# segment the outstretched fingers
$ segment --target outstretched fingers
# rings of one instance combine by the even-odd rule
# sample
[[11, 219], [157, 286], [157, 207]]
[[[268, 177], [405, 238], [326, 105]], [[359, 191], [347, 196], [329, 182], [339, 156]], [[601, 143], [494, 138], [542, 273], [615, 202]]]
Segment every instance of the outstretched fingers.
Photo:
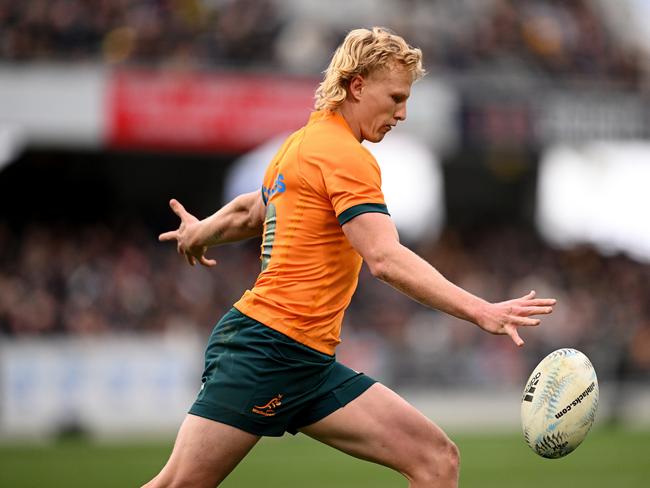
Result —
[[217, 260], [205, 258], [205, 253], [208, 247], [196, 246], [191, 246], [187, 244], [187, 234], [189, 226], [198, 221], [193, 215], [186, 211], [182, 204], [175, 199], [171, 199], [168, 204], [172, 210], [181, 220], [180, 227], [176, 230], [161, 233], [158, 238], [160, 242], [176, 240], [178, 254], [183, 255], [189, 265], [194, 266], [198, 263], [206, 267], [211, 267], [216, 266]]
[[556, 303], [556, 299], [539, 298], [535, 298], [537, 293], [533, 290], [527, 294], [520, 298], [505, 303], [509, 305], [502, 331], [510, 337], [517, 346], [521, 347], [524, 343], [518, 332], [518, 327], [523, 327], [538, 326], [542, 321], [538, 318], [534, 318], [534, 316], [551, 314]]
[[513, 306], [513, 311], [516, 315], [527, 316], [549, 314], [553, 312], [553, 307], [556, 303], [556, 300], [551, 298], [535, 298], [536, 292], [533, 290], [524, 296], [511, 302]]

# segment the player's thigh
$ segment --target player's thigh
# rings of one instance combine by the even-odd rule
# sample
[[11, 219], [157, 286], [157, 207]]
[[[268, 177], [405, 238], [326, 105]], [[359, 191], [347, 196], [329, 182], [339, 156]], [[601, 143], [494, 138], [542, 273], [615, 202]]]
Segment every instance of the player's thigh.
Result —
[[351, 455], [387, 466], [408, 475], [426, 466], [437, 463], [457, 462], [457, 451], [455, 445], [440, 428], [400, 396], [383, 385], [376, 383], [356, 399], [318, 422], [299, 429], [305, 434]]
[[189, 414], [182, 423], [171, 455], [167, 463], [161, 472], [147, 487], [191, 486], [196, 488], [205, 487], [213, 488], [229, 474], [258, 441], [260, 437], [231, 426], [201, 417]]

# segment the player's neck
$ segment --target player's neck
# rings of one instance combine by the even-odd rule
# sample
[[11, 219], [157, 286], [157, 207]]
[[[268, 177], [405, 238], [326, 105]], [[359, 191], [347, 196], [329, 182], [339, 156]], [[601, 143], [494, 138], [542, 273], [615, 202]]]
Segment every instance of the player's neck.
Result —
[[344, 102], [338, 109], [337, 111], [345, 120], [348, 125], [352, 131], [354, 135], [359, 142], [363, 141], [361, 134], [361, 127], [357, 117], [356, 111], [355, 111], [353, 106], [348, 103]]

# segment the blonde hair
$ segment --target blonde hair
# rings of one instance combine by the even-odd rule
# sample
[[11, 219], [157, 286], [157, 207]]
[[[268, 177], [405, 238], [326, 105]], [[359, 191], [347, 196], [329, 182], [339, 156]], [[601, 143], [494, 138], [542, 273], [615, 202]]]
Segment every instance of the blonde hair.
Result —
[[325, 75], [315, 94], [315, 110], [334, 110], [340, 106], [346, 98], [348, 82], [357, 75], [366, 76], [376, 70], [388, 67], [393, 63], [400, 64], [412, 73], [414, 81], [424, 76], [425, 71], [422, 65], [422, 54], [420, 49], [409, 46], [403, 38], [382, 27], [374, 27], [370, 30], [366, 29], [357, 29], [350, 31], [342, 43], [335, 52], [329, 66], [325, 71]]

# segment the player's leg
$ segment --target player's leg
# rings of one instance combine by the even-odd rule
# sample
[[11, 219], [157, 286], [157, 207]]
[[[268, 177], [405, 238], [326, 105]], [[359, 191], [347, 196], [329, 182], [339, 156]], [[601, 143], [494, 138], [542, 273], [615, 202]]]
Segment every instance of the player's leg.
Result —
[[440, 428], [397, 394], [383, 385], [376, 383], [354, 400], [321, 420], [299, 430], [305, 434], [351, 455], [387, 466], [400, 472], [410, 481], [411, 488], [437, 487], [442, 488], [458, 487], [459, 455], [457, 447]]
[[258, 441], [260, 437], [225, 424], [194, 415], [188, 414], [180, 427], [172, 453], [167, 463], [158, 475], [142, 488], [178, 488], [182, 487], [203, 488], [214, 488], [229, 474]]

